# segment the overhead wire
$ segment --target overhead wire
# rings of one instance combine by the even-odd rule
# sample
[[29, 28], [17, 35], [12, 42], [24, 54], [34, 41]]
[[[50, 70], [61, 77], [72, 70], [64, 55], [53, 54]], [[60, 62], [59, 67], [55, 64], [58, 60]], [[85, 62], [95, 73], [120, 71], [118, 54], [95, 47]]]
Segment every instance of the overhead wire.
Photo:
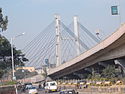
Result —
[[[70, 33], [72, 37], [74, 37], [76, 40], [76, 37], [73, 32], [70, 32], [72, 31], [68, 28], [62, 23], [63, 26], [66, 30], [67, 28], [68, 33]], [[87, 50], [90, 48], [88, 47], [86, 47], [88, 46], [79, 39], [79, 41], [83, 47]]]
[[63, 62], [66, 61], [65, 57], [67, 57], [67, 52], [68, 46], [67, 48], [68, 42], [70, 40], [64, 40], [65, 43], [63, 47], [62, 54]]
[[[46, 35], [46, 33], [43, 33], [43, 32], [48, 30], [48, 28], [49, 30], [52, 25], [54, 21], [52, 21], [51, 24], [50, 24], [43, 30], [41, 30], [43, 31], [39, 33], [41, 34], [37, 34], [39, 35], [33, 39], [30, 43], [23, 48], [23, 51], [27, 53], [27, 51], [28, 51], [34, 47], [36, 44], [37, 46], [37, 44], [41, 39], [42, 38], [44, 37], [40, 37]], [[38, 42], [38, 40], [39, 40], [39, 41]], [[34, 46], [34, 44], [35, 44], [35, 45]]]
[[[66, 60], [69, 61], [71, 57], [73, 58], [74, 57], [73, 54], [73, 52], [76, 50], [72, 51], [73, 46], [71, 46], [72, 44], [70, 40], [68, 45], [70, 45], [66, 48], [68, 48], [66, 52], [67, 52], [67, 55]], [[72, 52], [72, 53], [71, 54], [71, 52]]]
[[[30, 58], [30, 62], [26, 64], [29, 66], [33, 66], [38, 67], [43, 64], [45, 64], [45, 59], [49, 59], [50, 60], [50, 64], [55, 64], [56, 60], [56, 35], [53, 34], [56, 32], [51, 32], [49, 31], [54, 31], [52, 25], [53, 25], [53, 21], [51, 24], [50, 23], [46, 29], [45, 29], [36, 37], [24, 48], [25, 53], [27, 54], [26, 56]], [[61, 62], [62, 64], [65, 60], [65, 62], [75, 57], [76, 57], [76, 44], [75, 46], [76, 37], [74, 33], [73, 31], [72, 33], [72, 29], [69, 29], [62, 21], [61, 23], [61, 40], [62, 38], [61, 43]], [[79, 41], [80, 45], [80, 54], [85, 51], [91, 48], [89, 47], [93, 45], [93, 43], [98, 42], [98, 38], [97, 40], [96, 38], [89, 30], [79, 23], [78, 23], [81, 29], [81, 31], [86, 31], [84, 32], [80, 32], [79, 38], [80, 37], [78, 41]], [[94, 42], [90, 40], [94, 40], [96, 42]], [[91, 38], [86, 38], [88, 36]]]
[[[49, 43], [53, 44], [54, 40], [51, 40], [50, 42], [46, 44], [43, 48], [45, 49], [41, 50], [42, 51], [37, 54], [39, 57], [35, 58], [31, 61], [29, 62], [33, 63], [32, 62], [34, 63], [35, 62], [33, 61], [38, 62], [39, 59], [42, 58], [43, 54], [44, 56], [45, 50], [49, 48], [49, 46], [52, 46], [47, 44], [51, 44]], [[48, 46], [47, 47], [47, 45], [48, 45]], [[31, 64], [30, 64], [30, 65], [31, 65]]]
[[79, 24], [79, 25], [81, 28], [82, 29], [94, 40], [98, 43], [100, 42], [88, 29], [80, 23]]
[[[91, 39], [89, 37], [85, 32], [81, 32], [83, 33], [80, 33], [80, 39], [84, 41], [89, 48], [91, 48], [89, 47], [93, 44]], [[82, 31], [83, 31], [83, 30], [82, 29]]]
[[[34, 54], [34, 52], [37, 52], [38, 48], [42, 47], [41, 43], [43, 43], [43, 44], [47, 42], [48, 37], [49, 37], [47, 33], [46, 34], [43, 38], [43, 40], [39, 40], [39, 43], [38, 41], [37, 46], [35, 43], [34, 48], [32, 46], [32, 49], [29, 50], [29, 53], [27, 51], [27, 56], [30, 55]], [[30, 52], [30, 50], [32, 50], [32, 52]]]
[[[44, 62], [41, 61], [46, 59], [44, 59], [49, 52], [49, 49], [51, 49], [54, 44], [54, 42], [53, 45], [52, 45], [47, 49], [47, 51], [45, 52], [43, 57], [42, 56], [38, 58], [36, 62], [39, 62], [35, 64], [38, 64], [39, 65], [41, 62], [44, 63]], [[41, 59], [43, 59], [41, 60]]]
[[[64, 30], [62, 32], [62, 39], [63, 41], [61, 42], [65, 44], [62, 44], [62, 49], [63, 47], [62, 52], [62, 63], [67, 61], [67, 59], [65, 58], [69, 57], [68, 53], [69, 55], [69, 51], [66, 50], [70, 48], [67, 46], [71, 43], [68, 43], [73, 40], [75, 40], [68, 32], [67, 34], [67, 30], [64, 28], [63, 27]], [[72, 49], [71, 47], [70, 50]], [[70, 23], [70, 25], [71, 25], [71, 24]]]
[[[41, 43], [39, 44], [40, 46], [41, 47], [37, 46], [36, 45], [35, 54], [32, 50], [33, 53], [31, 54], [30, 52], [31, 57], [33, 57], [37, 55], [38, 52], [39, 54], [40, 50], [41, 52], [44, 47], [45, 44], [45, 48], [47, 45], [47, 41], [48, 43], [52, 40], [49, 40], [53, 37], [52, 36], [51, 34], [46, 34], [48, 35], [50, 35], [46, 37], [45, 35], [44, 39], [45, 40], [41, 42], [44, 44], [44, 45], [41, 45]], [[40, 49], [39, 50], [39, 48], [40, 48]], [[32, 54], [33, 54], [33, 55], [32, 56]], [[30, 56], [29, 55], [29, 57], [30, 57]]]

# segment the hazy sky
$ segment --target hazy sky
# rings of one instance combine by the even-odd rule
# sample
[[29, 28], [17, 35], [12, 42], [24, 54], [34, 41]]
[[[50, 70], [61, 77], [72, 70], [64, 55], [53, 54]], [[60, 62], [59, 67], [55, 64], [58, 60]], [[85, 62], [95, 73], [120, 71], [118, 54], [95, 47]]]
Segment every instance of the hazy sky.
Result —
[[[26, 32], [27, 33], [23, 36], [16, 39], [14, 43], [18, 49], [21, 49], [30, 41], [37, 35], [49, 24], [54, 20], [54, 14], [56, 13], [60, 14], [61, 18], [64, 23], [68, 25], [70, 22], [71, 24], [74, 15], [78, 15], [80, 22], [85, 26], [91, 31], [95, 32], [95, 30], [99, 29], [103, 32], [100, 33], [105, 36], [106, 35], [110, 34], [118, 28], [120, 24], [120, 20], [119, 19], [121, 18], [122, 23], [125, 22], [125, 0], [4, 0], [0, 0], [0, 6], [3, 10], [3, 14], [8, 16], [9, 20], [8, 29], [6, 32], [2, 33], [4, 35], [9, 39], [14, 36], [15, 36], [24, 32]], [[115, 5], [119, 5], [119, 1], [120, 1], [120, 11], [121, 17], [117, 16], [112, 16], [111, 13], [111, 6]]]

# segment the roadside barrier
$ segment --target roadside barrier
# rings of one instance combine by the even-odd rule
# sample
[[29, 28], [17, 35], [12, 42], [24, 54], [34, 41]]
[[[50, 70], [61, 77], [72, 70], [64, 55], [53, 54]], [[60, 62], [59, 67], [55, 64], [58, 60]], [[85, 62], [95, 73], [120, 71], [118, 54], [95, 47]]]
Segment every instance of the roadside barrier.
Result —
[[0, 87], [0, 94], [16, 94], [16, 91], [14, 86], [11, 86], [7, 87]]

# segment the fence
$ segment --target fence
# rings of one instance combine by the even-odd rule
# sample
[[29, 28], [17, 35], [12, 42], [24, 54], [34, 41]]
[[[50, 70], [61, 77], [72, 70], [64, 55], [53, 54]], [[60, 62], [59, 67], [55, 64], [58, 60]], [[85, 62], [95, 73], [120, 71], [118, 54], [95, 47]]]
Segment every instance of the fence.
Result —
[[10, 86], [8, 87], [0, 87], [0, 94], [16, 94], [16, 92], [14, 91], [16, 91], [14, 87], [15, 86]]
[[88, 87], [87, 89], [81, 88], [83, 89], [79, 89], [77, 90], [82, 93], [79, 94], [125, 94], [125, 86], [117, 86], [115, 87]]

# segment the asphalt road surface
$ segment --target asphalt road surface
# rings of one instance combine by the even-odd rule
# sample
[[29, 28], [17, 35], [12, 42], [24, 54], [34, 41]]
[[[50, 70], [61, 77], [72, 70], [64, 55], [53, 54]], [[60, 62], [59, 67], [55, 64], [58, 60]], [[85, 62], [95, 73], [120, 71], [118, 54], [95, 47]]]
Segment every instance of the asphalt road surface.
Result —
[[44, 90], [40, 90], [39, 89], [38, 94], [59, 94], [59, 92], [57, 92], [45, 93], [45, 91]]
[[[58, 92], [46, 93], [45, 92], [44, 90], [38, 90], [38, 94], [58, 94], [60, 93]], [[27, 94], [24, 92], [20, 93], [23, 94]]]

